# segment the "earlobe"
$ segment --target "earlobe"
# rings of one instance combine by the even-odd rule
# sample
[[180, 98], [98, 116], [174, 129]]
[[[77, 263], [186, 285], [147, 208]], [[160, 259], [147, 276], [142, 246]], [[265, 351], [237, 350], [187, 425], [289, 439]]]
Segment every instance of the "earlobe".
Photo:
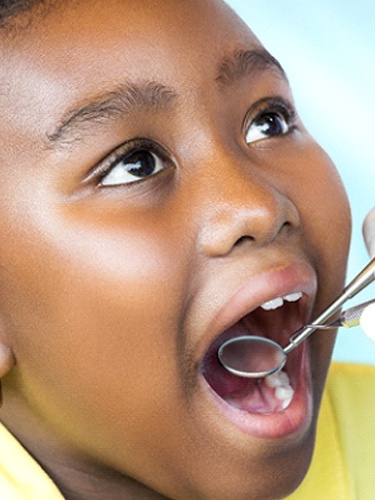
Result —
[[0, 340], [0, 379], [6, 375], [12, 368], [15, 364], [15, 359], [12, 350], [6, 345], [2, 342]]
[[15, 364], [15, 358], [11, 349], [6, 345], [0, 341], [0, 407], [2, 404], [2, 399], [1, 378], [3, 377], [8, 373], [9, 373], [12, 368]]

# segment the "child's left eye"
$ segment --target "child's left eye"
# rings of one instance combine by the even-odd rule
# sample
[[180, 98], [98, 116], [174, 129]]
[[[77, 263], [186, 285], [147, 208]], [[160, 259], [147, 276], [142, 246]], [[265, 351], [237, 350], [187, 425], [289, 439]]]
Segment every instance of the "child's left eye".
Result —
[[247, 144], [249, 144], [267, 138], [288, 134], [293, 128], [291, 124], [293, 121], [293, 111], [288, 107], [283, 104], [282, 106], [280, 105], [269, 106], [265, 109], [257, 114], [257, 115], [251, 122], [246, 131], [245, 138]]

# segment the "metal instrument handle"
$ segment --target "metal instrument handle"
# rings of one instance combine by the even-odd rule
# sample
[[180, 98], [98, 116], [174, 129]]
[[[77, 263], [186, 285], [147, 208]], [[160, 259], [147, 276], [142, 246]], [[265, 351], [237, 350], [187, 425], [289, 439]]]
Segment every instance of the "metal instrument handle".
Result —
[[364, 269], [345, 287], [341, 295], [331, 304], [313, 321], [307, 326], [302, 328], [293, 335], [291, 337], [288, 345], [284, 348], [284, 352], [287, 354], [291, 351], [307, 338], [315, 331], [314, 324], [318, 326], [326, 321], [338, 311], [347, 300], [353, 298], [358, 293], [375, 280], [375, 256]]

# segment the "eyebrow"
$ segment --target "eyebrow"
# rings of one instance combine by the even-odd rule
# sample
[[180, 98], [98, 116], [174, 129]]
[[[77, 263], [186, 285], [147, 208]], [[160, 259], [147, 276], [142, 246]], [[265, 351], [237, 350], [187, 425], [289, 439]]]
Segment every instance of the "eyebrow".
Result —
[[[177, 97], [176, 92], [169, 87], [154, 81], [147, 81], [139, 83], [129, 82], [121, 83], [112, 89], [103, 91], [98, 94], [79, 103], [65, 113], [53, 131], [47, 134], [48, 145], [54, 147], [60, 145], [66, 145], [79, 139], [84, 131], [89, 129], [94, 124], [104, 124], [122, 116], [128, 115], [138, 110], [146, 110], [167, 109]], [[238, 51], [223, 59], [219, 65], [216, 81], [220, 86], [227, 86], [246, 76], [270, 70], [276, 70], [287, 81], [285, 73], [279, 62], [265, 50], [245, 50]]]
[[105, 91], [77, 105], [66, 112], [53, 132], [47, 134], [49, 144], [55, 145], [59, 143], [68, 143], [77, 139], [84, 128], [93, 124], [102, 124], [140, 109], [145, 110], [152, 110], [158, 108], [165, 108], [169, 106], [172, 100], [176, 98], [176, 93], [171, 89], [163, 85], [156, 82], [151, 81], [149, 82], [135, 83], [127, 82], [121, 84], [111, 90]]
[[283, 79], [287, 80], [286, 74], [280, 63], [267, 51], [263, 49], [264, 50], [251, 50], [237, 51], [229, 57], [224, 58], [220, 66], [216, 80], [221, 86], [227, 86], [244, 77], [269, 70], [276, 70]]

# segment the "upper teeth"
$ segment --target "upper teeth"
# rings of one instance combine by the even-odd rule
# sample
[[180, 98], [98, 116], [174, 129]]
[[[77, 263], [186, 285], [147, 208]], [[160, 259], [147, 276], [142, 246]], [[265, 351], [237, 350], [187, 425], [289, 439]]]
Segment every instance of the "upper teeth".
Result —
[[302, 292], [297, 292], [289, 294], [283, 297], [278, 297], [272, 300], [266, 302], [261, 305], [260, 307], [265, 310], [271, 310], [276, 309], [282, 306], [284, 302], [285, 301], [290, 302], [294, 302], [299, 300], [302, 296]]

